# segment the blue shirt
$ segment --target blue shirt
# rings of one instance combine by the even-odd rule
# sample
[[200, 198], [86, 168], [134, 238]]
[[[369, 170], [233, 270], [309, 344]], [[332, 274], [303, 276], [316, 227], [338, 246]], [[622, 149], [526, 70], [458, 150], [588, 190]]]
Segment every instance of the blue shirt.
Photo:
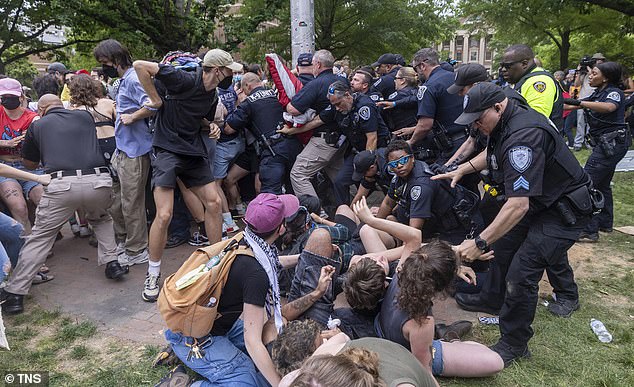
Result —
[[463, 111], [463, 96], [453, 95], [448, 93], [447, 88], [454, 83], [455, 78], [455, 74], [445, 70], [440, 67], [436, 67], [431, 73], [428, 79], [423, 86], [420, 86], [417, 94], [418, 102], [418, 109], [417, 118], [423, 117], [432, 118], [446, 129], [448, 134], [453, 135], [465, 130], [464, 126], [458, 125], [454, 122]]
[[136, 73], [133, 68], [129, 68], [121, 78], [116, 99], [116, 110], [117, 116], [115, 124], [115, 138], [117, 149], [126, 153], [128, 157], [133, 158], [147, 154], [152, 148], [152, 134], [148, 126], [147, 120], [138, 120], [130, 125], [126, 125], [121, 122], [121, 114], [132, 114], [141, 108], [149, 99], [139, 81]]
[[328, 89], [331, 84], [337, 81], [345, 81], [345, 79], [337, 76], [329, 69], [321, 72], [316, 78], [305, 85], [292, 99], [291, 105], [301, 113], [303, 113], [310, 108], [314, 109], [318, 114], [323, 110], [330, 106], [330, 101], [328, 97]]

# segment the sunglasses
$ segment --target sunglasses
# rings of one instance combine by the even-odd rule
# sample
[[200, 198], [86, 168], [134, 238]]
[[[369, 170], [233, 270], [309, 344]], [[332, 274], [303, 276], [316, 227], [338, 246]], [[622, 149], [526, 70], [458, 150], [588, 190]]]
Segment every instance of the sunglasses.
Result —
[[520, 60], [521, 61], [506, 62], [502, 62], [500, 63], [500, 67], [507, 69], [514, 65], [514, 64], [519, 63], [522, 61]]
[[410, 153], [409, 155], [405, 155], [400, 158], [399, 159], [388, 162], [387, 165], [390, 169], [395, 169], [399, 167], [397, 166], [402, 166], [408, 163], [409, 161], [412, 156]]

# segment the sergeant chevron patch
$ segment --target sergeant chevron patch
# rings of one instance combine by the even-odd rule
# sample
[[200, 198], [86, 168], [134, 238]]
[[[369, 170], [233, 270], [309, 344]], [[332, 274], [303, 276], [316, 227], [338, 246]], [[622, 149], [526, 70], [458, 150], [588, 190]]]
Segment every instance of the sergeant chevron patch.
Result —
[[527, 192], [529, 189], [529, 182], [522, 176], [520, 176], [513, 184], [513, 189], [514, 191], [518, 191], [520, 189], [525, 189]]

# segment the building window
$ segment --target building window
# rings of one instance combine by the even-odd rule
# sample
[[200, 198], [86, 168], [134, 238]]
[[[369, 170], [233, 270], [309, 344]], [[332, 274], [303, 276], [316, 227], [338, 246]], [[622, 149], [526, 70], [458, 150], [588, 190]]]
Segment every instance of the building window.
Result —
[[458, 47], [462, 48], [464, 44], [464, 37], [462, 36], [458, 36], [456, 39], [456, 47]]
[[485, 52], [485, 61], [492, 61], [492, 51], [488, 49], [486, 49]]
[[442, 45], [442, 50], [445, 51], [450, 51], [450, 41], [444, 41]]
[[476, 50], [472, 50], [470, 53], [470, 61], [473, 62], [477, 62], [478, 60], [478, 51]]
[[480, 44], [480, 39], [476, 36], [474, 36], [469, 42], [469, 47], [472, 48], [478, 48]]
[[462, 61], [463, 60], [462, 56], [462, 52], [461, 50], [459, 51], [457, 50], [455, 54], [455, 58], [454, 59], [458, 61]]

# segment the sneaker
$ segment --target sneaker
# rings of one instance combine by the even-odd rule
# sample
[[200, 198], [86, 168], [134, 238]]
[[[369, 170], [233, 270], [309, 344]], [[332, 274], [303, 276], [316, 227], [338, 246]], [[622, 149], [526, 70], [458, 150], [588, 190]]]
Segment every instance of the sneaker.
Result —
[[160, 273], [158, 276], [154, 276], [147, 274], [145, 280], [144, 289], [142, 293], [142, 297], [144, 301], [151, 302], [156, 302], [159, 294], [160, 289], [159, 285]]
[[80, 228], [79, 224], [75, 223], [71, 223], [71, 230], [73, 234], [77, 237], [81, 236], [80, 235]]
[[512, 362], [519, 360], [523, 358], [527, 359], [531, 358], [531, 353], [526, 345], [522, 347], [513, 347], [501, 340], [494, 345], [488, 348], [499, 354], [504, 363], [505, 368], [511, 365]]
[[79, 235], [80, 238], [84, 238], [88, 237], [92, 235], [92, 230], [87, 226], [80, 226], [80, 230]]
[[237, 204], [235, 209], [231, 210], [232, 217], [235, 219], [242, 218], [245, 216], [245, 207], [243, 203], [239, 203], [241, 204]]
[[161, 366], [173, 366], [180, 361], [173, 351], [171, 344], [163, 348], [156, 356], [151, 366], [154, 368]]
[[597, 233], [592, 233], [582, 232], [579, 238], [578, 237], [578, 242], [593, 243], [595, 243], [599, 241], [599, 234]]
[[229, 224], [223, 223], [223, 231], [225, 231], [229, 234], [238, 232], [239, 230], [240, 232], [240, 227], [234, 222], [233, 224]]
[[120, 263], [115, 260], [110, 262], [106, 263], [105, 274], [106, 278], [110, 279], [117, 280], [121, 279], [127, 272], [126, 268], [122, 267]]
[[192, 246], [209, 246], [210, 244], [209, 240], [206, 236], [201, 233], [197, 231], [193, 233], [193, 234], [188, 241], [188, 243]]
[[149, 253], [147, 249], [144, 249], [140, 254], [130, 256], [125, 252], [119, 255], [118, 258], [119, 264], [123, 266], [131, 266], [139, 264], [147, 263], [149, 259]]
[[326, 211], [322, 208], [321, 210], [320, 208], [320, 212], [319, 216], [323, 219], [328, 219], [329, 216]]
[[599, 231], [606, 233], [611, 233], [613, 232], [613, 228], [609, 227], [611, 228], [599, 228]]
[[580, 303], [576, 300], [556, 299], [558, 300], [548, 303], [547, 309], [553, 314], [559, 317], [568, 318], [572, 315], [572, 313], [580, 308]]
[[460, 340], [470, 332], [473, 324], [469, 321], [464, 320], [460, 320], [453, 323], [449, 325], [439, 323], [435, 325], [435, 336], [437, 336], [437, 339], [444, 341], [449, 342]]
[[190, 376], [186, 373], [186, 369], [183, 365], [179, 365], [174, 368], [157, 383], [154, 387], [185, 387], [190, 385]]
[[167, 249], [174, 248], [183, 244], [187, 242], [187, 238], [182, 238], [175, 236], [171, 236], [167, 239], [165, 247]]

